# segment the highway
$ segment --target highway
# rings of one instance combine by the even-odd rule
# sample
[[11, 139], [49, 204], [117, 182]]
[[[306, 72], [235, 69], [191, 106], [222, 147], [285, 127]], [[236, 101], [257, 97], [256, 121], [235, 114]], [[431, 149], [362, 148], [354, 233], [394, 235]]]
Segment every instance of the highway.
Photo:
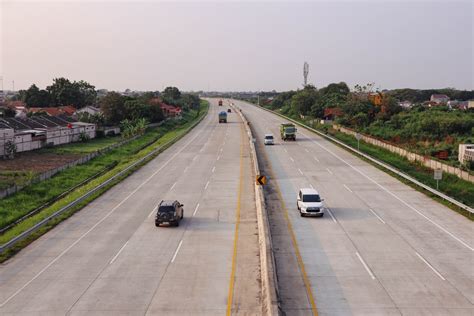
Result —
[[[253, 129], [261, 171], [270, 178], [265, 193], [275, 258], [281, 306], [288, 315], [371, 315], [474, 315], [474, 231], [472, 222], [319, 136], [302, 128], [298, 128], [296, 142], [282, 142], [279, 136], [279, 125], [284, 119], [242, 101], [231, 101], [244, 112]], [[323, 218], [301, 218], [296, 208], [296, 194], [301, 187], [313, 187], [319, 191], [328, 208]], [[277, 143], [273, 146], [263, 146], [264, 133], [273, 133]]]
[[[186, 136], [132, 175], [30, 245], [14, 257], [0, 266], [0, 315], [147, 315], [194, 315], [261, 314], [259, 257], [254, 188], [254, 176], [249, 154], [249, 144], [243, 124], [238, 115], [230, 112], [228, 124], [218, 124], [217, 113], [222, 109], [214, 99], [211, 104], [208, 116]], [[176, 199], [184, 204], [184, 218], [179, 227], [154, 227], [155, 206], [163, 199]]]

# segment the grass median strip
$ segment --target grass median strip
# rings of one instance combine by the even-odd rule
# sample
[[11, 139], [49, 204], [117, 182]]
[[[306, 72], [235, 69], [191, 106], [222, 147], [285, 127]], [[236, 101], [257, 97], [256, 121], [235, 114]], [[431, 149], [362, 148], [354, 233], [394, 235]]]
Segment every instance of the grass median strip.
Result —
[[[123, 158], [115, 168], [82, 186], [37, 214], [25, 220], [6, 232], [0, 236], [0, 244], [4, 244], [13, 238], [32, 227], [37, 223], [51, 215], [107, 180], [111, 178], [148, 154], [154, 150], [159, 149], [156, 155], [170, 146], [181, 137], [185, 135], [195, 123], [206, 115], [208, 107], [208, 103], [202, 103], [199, 117], [194, 110], [184, 117], [183, 123], [172, 130], [163, 134], [156, 140], [144, 148]], [[68, 211], [53, 220], [33, 234], [16, 245], [0, 254], [0, 262], [4, 260], [47, 231], [69, 216], [89, 203], [111, 187], [125, 178], [130, 174], [141, 166], [142, 164], [130, 170], [123, 175], [81, 202], [73, 207]], [[155, 155], [146, 160], [143, 164], [152, 159]]]

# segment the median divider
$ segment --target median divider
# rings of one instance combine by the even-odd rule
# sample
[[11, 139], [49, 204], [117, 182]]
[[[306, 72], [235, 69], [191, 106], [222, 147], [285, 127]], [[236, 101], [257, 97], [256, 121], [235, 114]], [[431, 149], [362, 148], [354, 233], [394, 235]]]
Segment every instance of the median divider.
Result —
[[14, 246], [21, 241], [26, 239], [55, 219], [59, 217], [63, 214], [71, 210], [76, 206], [80, 205], [89, 198], [99, 193], [104, 193], [101, 191], [108, 188], [108, 187], [117, 183], [139, 168], [141, 166], [146, 163], [171, 146], [187, 134], [207, 116], [203, 114], [198, 120], [193, 123], [182, 133], [176, 136], [160, 146], [151, 151], [143, 157], [132, 163], [124, 169], [102, 183], [87, 192], [49, 216], [45, 218], [36, 224], [10, 240], [4, 244], [0, 245], [0, 256], [8, 249]]
[[[279, 315], [278, 285], [275, 267], [275, 260], [273, 254], [273, 250], [268, 217], [266, 212], [265, 201], [262, 186], [256, 185], [255, 183], [255, 195], [257, 218], [258, 234], [260, 258], [261, 281], [262, 295], [262, 314], [271, 316], [275, 315]], [[243, 122], [249, 138], [251, 157], [254, 168], [255, 175], [259, 175], [260, 173], [253, 135], [250, 125], [241, 110], [234, 105], [231, 105], [240, 116]]]
[[327, 139], [360, 156], [386, 169], [420, 187], [428, 191], [442, 199], [449, 202], [458, 207], [467, 211], [472, 214], [474, 214], [474, 209], [463, 203], [458, 201], [451, 197], [417, 180], [395, 168], [385, 163], [346, 144], [341, 141], [318, 130], [304, 124], [300, 122], [275, 111], [271, 110], [252, 104], [257, 107], [268, 112], [275, 114], [300, 126], [321, 136], [326, 139]]

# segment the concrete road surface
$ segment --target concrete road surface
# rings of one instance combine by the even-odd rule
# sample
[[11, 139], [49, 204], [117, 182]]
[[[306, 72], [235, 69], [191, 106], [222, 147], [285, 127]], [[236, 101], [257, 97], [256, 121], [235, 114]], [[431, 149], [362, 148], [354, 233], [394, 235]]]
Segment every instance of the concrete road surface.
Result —
[[[308, 315], [312, 313], [322, 315], [474, 315], [474, 227], [472, 222], [322, 138], [302, 128], [298, 128], [296, 142], [282, 142], [279, 136], [279, 125], [284, 119], [244, 102], [235, 101], [245, 114], [254, 130], [261, 167], [270, 179], [265, 193], [268, 207], [282, 307], [288, 315]], [[296, 196], [299, 188], [313, 187], [319, 191], [328, 208], [323, 218], [302, 218], [296, 208]], [[264, 133], [273, 133], [277, 142], [274, 146], [262, 146]]]
[[[12, 259], [0, 266], [0, 315], [66, 315], [197, 315], [260, 314], [260, 278], [257, 233], [252, 169], [249, 154], [249, 146], [242, 122], [237, 114], [231, 113], [227, 124], [218, 124], [217, 112], [222, 109], [214, 99], [207, 118], [181, 140], [131, 176], [32, 244]], [[184, 204], [184, 218], [179, 227], [154, 227], [155, 206], [163, 199], [177, 199]]]

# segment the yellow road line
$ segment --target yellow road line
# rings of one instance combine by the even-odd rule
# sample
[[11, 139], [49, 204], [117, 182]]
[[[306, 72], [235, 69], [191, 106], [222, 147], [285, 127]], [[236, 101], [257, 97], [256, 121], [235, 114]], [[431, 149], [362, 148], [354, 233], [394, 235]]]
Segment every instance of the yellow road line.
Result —
[[236, 220], [234, 237], [233, 252], [231, 272], [227, 303], [226, 315], [229, 316], [231, 315], [233, 298], [234, 291], [235, 275], [236, 266], [237, 248], [239, 232], [240, 221], [241, 205], [241, 200], [243, 181], [243, 137], [242, 132], [243, 134], [243, 127], [241, 123], [241, 134], [240, 157], [240, 174], [238, 194], [236, 213]]
[[[281, 207], [284, 211], [284, 216], [287, 223], [287, 226], [290, 234], [300, 270], [305, 287], [308, 299], [310, 303], [313, 316], [318, 316], [317, 309], [310, 282], [306, 272], [305, 266], [301, 255], [297, 241], [289, 215], [288, 210], [284, 201], [279, 185], [278, 185], [275, 180], [274, 185], [279, 199], [281, 203]], [[263, 151], [264, 155], [265, 155], [268, 162], [268, 167], [272, 179], [276, 179], [275, 175], [267, 155], [265, 151]]]

